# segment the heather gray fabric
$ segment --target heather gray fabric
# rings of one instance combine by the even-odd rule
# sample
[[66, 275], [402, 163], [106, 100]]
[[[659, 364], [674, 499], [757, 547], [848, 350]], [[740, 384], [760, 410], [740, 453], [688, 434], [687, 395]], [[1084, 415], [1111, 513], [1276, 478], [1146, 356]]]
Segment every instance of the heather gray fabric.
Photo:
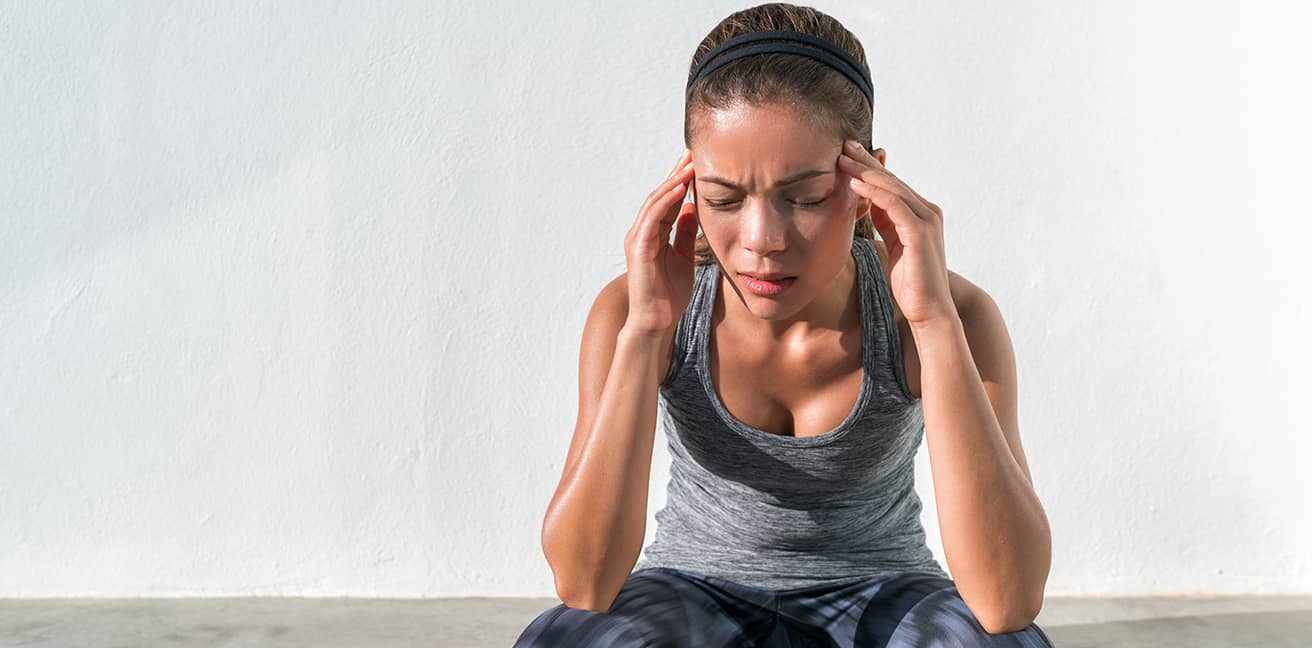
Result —
[[667, 438], [671, 464], [666, 505], [654, 515], [657, 523], [654, 538], [632, 571], [653, 567], [679, 569], [766, 589], [784, 589], [859, 580], [881, 572], [912, 571], [948, 577], [928, 549], [920, 519], [922, 504], [914, 489], [914, 459], [924, 433], [922, 404], [907, 388], [891, 297], [874, 244], [857, 235], [850, 250], [857, 264], [863, 330], [863, 375], [860, 396], [846, 419], [834, 429], [813, 437], [780, 436], [748, 426], [727, 412], [714, 389], [705, 356], [712, 308], [721, 270], [715, 263], [697, 266], [691, 303], [677, 326], [670, 370], [659, 389], [658, 416]]

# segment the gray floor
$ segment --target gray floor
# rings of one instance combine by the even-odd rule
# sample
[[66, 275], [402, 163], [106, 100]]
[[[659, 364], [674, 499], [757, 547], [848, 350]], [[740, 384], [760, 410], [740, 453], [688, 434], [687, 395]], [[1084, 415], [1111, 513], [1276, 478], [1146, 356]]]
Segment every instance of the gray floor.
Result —
[[[510, 647], [524, 627], [543, 611], [559, 603], [557, 599], [472, 598], [456, 599], [389, 599], [221, 598], [217, 599], [0, 599], [0, 646], [111, 648], [166, 646], [172, 648], [229, 647], [297, 647], [334, 648], [363, 647]], [[1066, 599], [1049, 597], [1037, 621], [1060, 648], [1175, 646], [1197, 648], [1232, 646], [1279, 648], [1312, 646], [1312, 596], [1294, 597], [1260, 597]]]

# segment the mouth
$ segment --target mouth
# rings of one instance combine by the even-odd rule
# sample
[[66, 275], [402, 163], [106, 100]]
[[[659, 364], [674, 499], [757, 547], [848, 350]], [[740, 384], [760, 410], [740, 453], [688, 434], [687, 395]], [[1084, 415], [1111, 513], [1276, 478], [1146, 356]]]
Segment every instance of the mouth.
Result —
[[782, 293], [795, 282], [796, 278], [782, 275], [764, 275], [778, 277], [774, 279], [766, 279], [747, 273], [739, 273], [743, 284], [749, 292], [761, 296], [774, 296]]

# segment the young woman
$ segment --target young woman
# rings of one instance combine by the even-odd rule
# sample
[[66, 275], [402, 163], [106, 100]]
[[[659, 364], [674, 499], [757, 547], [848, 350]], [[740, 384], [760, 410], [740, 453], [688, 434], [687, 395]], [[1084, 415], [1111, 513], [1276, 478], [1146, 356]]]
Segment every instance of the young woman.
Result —
[[[669, 176], [648, 195], [624, 241], [628, 270], [602, 289], [586, 321], [580, 361], [579, 416], [561, 480], [544, 519], [541, 542], [563, 603], [544, 612], [524, 630], [515, 646], [1051, 646], [1034, 620], [1041, 606], [1051, 555], [1048, 521], [1033, 487], [1018, 435], [1014, 357], [999, 309], [984, 291], [945, 267], [942, 211], [887, 169], [884, 149], [870, 150], [873, 93], [863, 47], [838, 21], [812, 8], [772, 3], [733, 13], [713, 29], [693, 56], [687, 91], [683, 152]], [[914, 458], [923, 437], [928, 444], [949, 578], [926, 547], [914, 482]], [[664, 420], [672, 459], [667, 506], [657, 513], [656, 538], [641, 561], [654, 435], [657, 419]]]

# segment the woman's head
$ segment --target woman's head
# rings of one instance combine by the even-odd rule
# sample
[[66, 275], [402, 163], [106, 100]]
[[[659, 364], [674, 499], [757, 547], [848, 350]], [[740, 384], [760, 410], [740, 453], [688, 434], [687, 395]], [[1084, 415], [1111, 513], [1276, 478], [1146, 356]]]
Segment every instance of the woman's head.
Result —
[[[822, 292], [847, 262], [853, 236], [876, 237], [868, 214], [870, 202], [854, 193], [836, 162], [846, 139], [871, 142], [872, 108], [862, 88], [834, 67], [812, 58], [784, 52], [769, 52], [735, 59], [697, 77], [688, 89], [684, 129], [685, 145], [691, 150], [695, 172], [694, 193], [701, 230], [695, 246], [699, 264], [717, 262], [737, 287], [745, 287], [740, 273], [781, 273], [798, 277], [784, 293], [767, 299], [790, 302], [789, 293], [802, 300]], [[699, 45], [690, 68], [690, 77], [713, 49], [733, 37], [766, 30], [800, 31], [838, 45], [866, 68], [865, 52], [856, 37], [832, 17], [811, 8], [772, 2], [737, 12], [722, 20]], [[816, 173], [794, 182], [785, 182], [812, 170]], [[795, 311], [805, 304], [795, 303], [785, 310]], [[732, 47], [716, 57], [736, 51]]]

